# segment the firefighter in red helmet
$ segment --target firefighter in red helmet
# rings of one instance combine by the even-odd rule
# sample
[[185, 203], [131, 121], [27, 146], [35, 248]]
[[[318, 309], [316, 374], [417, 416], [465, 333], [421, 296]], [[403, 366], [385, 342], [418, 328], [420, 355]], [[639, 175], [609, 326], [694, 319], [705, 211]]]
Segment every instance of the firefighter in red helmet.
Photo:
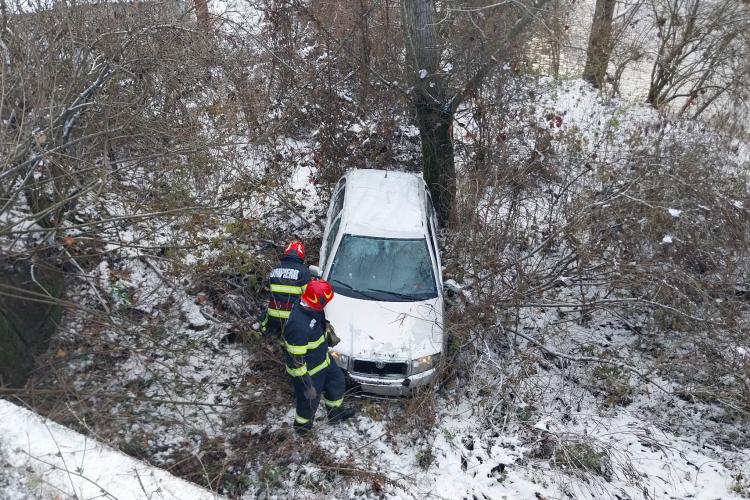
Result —
[[312, 428], [314, 417], [322, 395], [326, 407], [328, 422], [337, 422], [351, 418], [354, 414], [353, 409], [343, 406], [345, 387], [345, 381], [343, 372], [328, 353], [329, 341], [336, 338], [327, 324], [323, 308], [333, 299], [334, 292], [329, 282], [319, 279], [312, 279], [292, 309], [283, 332], [286, 368], [293, 381], [296, 403], [296, 411], [294, 426], [297, 431], [308, 431]]
[[308, 268], [304, 263], [305, 255], [305, 248], [301, 241], [295, 240], [288, 244], [279, 263], [270, 274], [270, 290], [271, 294], [267, 308], [261, 323], [261, 332], [270, 337], [277, 337], [281, 335], [286, 321], [290, 314], [293, 304], [298, 300], [311, 278], [311, 274]]

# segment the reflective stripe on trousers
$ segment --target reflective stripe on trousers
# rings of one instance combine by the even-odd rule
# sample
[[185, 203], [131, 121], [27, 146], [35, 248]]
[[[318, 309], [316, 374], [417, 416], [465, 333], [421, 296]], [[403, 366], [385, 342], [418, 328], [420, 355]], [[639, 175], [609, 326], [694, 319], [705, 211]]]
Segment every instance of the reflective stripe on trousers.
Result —
[[330, 364], [330, 360], [328, 355], [326, 352], [326, 357], [324, 361], [318, 365], [314, 367], [308, 371], [309, 375], [312, 376], [324, 369], [328, 367]]
[[341, 398], [337, 400], [329, 400], [324, 398], [325, 403], [328, 407], [332, 408], [336, 408], [341, 406], [343, 402], [343, 398]]

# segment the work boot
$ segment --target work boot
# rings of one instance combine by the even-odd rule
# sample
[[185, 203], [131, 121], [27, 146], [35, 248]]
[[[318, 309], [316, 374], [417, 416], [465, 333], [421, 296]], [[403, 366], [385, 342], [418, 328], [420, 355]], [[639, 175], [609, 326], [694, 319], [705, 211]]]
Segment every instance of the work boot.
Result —
[[329, 408], [327, 412], [328, 423], [335, 423], [343, 421], [353, 417], [355, 413], [354, 409], [347, 407], [342, 406], [334, 408]]
[[295, 432], [300, 435], [309, 435], [312, 431], [312, 422], [309, 422], [302, 424], [295, 422], [294, 421], [293, 425]]

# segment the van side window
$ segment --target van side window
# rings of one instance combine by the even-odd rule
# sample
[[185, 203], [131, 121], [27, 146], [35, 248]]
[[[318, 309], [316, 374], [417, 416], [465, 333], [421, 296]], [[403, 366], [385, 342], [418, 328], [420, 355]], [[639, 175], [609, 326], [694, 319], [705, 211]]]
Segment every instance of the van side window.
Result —
[[436, 212], [432, 200], [429, 190], [425, 187], [425, 197], [426, 213], [428, 217], [433, 223], [437, 228], [436, 217]]
[[331, 217], [333, 220], [340, 213], [343, 207], [345, 194], [345, 187], [343, 184], [339, 191], [335, 195]]
[[341, 219], [340, 217], [331, 225], [329, 232], [326, 242], [326, 261], [324, 267], [327, 267], [329, 260], [330, 262], [331, 253], [333, 248], [332, 247], [336, 240], [337, 235], [340, 225]]
[[442, 283], [442, 273], [440, 270], [440, 255], [438, 252], [437, 238], [435, 233], [437, 230], [437, 218], [435, 212], [435, 208], [432, 203], [432, 197], [429, 190], [425, 188], [424, 197], [427, 219], [427, 233], [430, 238], [430, 246], [432, 249], [432, 253], [435, 257], [435, 262], [438, 268], [438, 275], [440, 275], [440, 280]]
[[436, 246], [435, 245], [435, 237], [433, 233], [432, 223], [431, 222], [429, 216], [428, 219], [428, 223], [427, 225], [428, 227], [429, 243], [432, 249], [433, 254], [437, 260], [437, 255], [438, 255]]
[[428, 231], [430, 242], [431, 247], [436, 259], [438, 258], [438, 253], [437, 251], [435, 233], [434, 235], [435, 220], [434, 215], [435, 213], [431, 198], [429, 191], [425, 189], [425, 210], [427, 221]]

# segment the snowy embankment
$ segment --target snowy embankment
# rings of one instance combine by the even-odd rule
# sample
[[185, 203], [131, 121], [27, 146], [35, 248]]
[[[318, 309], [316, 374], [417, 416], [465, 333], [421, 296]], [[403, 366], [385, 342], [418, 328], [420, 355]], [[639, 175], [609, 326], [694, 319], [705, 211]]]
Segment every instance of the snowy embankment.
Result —
[[0, 498], [28, 498], [32, 496], [43, 498], [96, 498], [203, 499], [214, 499], [222, 497], [174, 476], [165, 471], [142, 462], [23, 408], [0, 399], [0, 476], [5, 477], [0, 482]]
[[[574, 416], [581, 426], [564, 424], [547, 418], [527, 427], [522, 435], [507, 432], [502, 424], [491, 430], [483, 424], [480, 407], [460, 403], [440, 411], [440, 420], [429, 439], [415, 444], [391, 434], [384, 423], [359, 416], [354, 425], [320, 428], [318, 440], [329, 453], [342, 461], [352, 458], [350, 448], [354, 444], [361, 465], [373, 462], [391, 487], [391, 498], [428, 498], [543, 499], [564, 498], [587, 499], [616, 498], [726, 499], [743, 498], [734, 491], [736, 471], [701, 452], [699, 445], [689, 439], [661, 431], [625, 410], [610, 417], [581, 413]], [[589, 439], [596, 442], [613, 457], [612, 470], [583, 474], [562, 470], [545, 461], [530, 459], [544, 443], [562, 439], [571, 435], [582, 443]], [[350, 497], [366, 496], [372, 487], [369, 483], [352, 484], [346, 495]], [[325, 471], [308, 463], [293, 472], [293, 476], [314, 476]], [[290, 481], [288, 492], [301, 493], [300, 488]], [[429, 450], [429, 457], [425, 459], [424, 450]]]

